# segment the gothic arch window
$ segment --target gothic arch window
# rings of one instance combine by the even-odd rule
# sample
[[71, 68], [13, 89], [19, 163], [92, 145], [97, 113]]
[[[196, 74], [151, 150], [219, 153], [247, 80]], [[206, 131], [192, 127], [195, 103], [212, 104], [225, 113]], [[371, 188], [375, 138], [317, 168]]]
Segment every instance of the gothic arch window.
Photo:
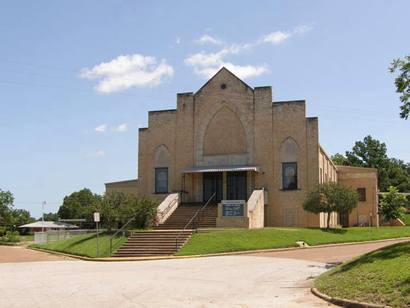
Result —
[[156, 149], [154, 153], [154, 165], [155, 189], [155, 193], [161, 194], [164, 193], [168, 193], [169, 181], [169, 173], [170, 157], [168, 148], [164, 145], [159, 145]]
[[298, 189], [298, 156], [299, 148], [296, 142], [293, 138], [289, 137], [282, 142], [280, 149], [280, 158], [282, 166], [282, 190], [294, 190]]

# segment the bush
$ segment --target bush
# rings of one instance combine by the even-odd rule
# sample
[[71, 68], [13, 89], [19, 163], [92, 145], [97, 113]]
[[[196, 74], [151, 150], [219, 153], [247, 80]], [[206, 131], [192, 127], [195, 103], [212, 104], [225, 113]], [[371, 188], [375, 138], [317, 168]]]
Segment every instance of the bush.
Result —
[[7, 231], [6, 234], [1, 237], [0, 238], [0, 242], [13, 243], [18, 243], [20, 240], [19, 233], [16, 231]]
[[116, 191], [105, 194], [98, 207], [98, 211], [101, 212], [101, 225], [108, 229], [109, 233], [113, 229], [121, 228], [125, 224], [127, 223], [130, 218], [135, 217], [135, 220], [128, 227], [141, 228], [147, 228], [154, 224], [153, 223], [156, 215], [156, 209], [158, 205], [158, 201], [143, 198], [143, 199], [138, 198], [134, 195]]
[[405, 212], [406, 200], [405, 196], [404, 196], [399, 193], [397, 188], [390, 186], [387, 193], [382, 196], [380, 203], [380, 213], [384, 216], [386, 220], [390, 221], [398, 218], [402, 218]]

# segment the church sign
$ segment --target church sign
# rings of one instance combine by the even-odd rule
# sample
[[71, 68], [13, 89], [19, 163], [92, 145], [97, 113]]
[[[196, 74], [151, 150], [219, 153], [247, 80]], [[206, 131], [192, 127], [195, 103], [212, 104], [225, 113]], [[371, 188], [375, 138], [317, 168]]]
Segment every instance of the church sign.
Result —
[[222, 216], [236, 217], [240, 216], [244, 216], [245, 202], [245, 200], [223, 200], [221, 201], [222, 205]]

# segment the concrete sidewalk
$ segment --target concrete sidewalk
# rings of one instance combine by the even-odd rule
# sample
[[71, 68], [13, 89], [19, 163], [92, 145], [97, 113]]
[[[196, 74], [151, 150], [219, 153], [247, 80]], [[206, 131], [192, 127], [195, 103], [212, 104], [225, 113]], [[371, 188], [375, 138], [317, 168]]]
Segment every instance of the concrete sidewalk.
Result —
[[250, 253], [245, 255], [251, 256], [268, 257], [285, 258], [328, 263], [336, 263], [343, 262], [377, 249], [397, 243], [404, 242], [409, 242], [408, 238], [403, 239], [396, 239], [379, 241], [362, 243], [341, 244], [325, 246], [326, 247], [315, 246], [310, 248], [282, 251], [260, 252]]
[[48, 253], [28, 249], [23, 246], [0, 246], [0, 263], [9, 263], [28, 262], [51, 261], [72, 260], [76, 260], [71, 258], [62, 256], [55, 255]]

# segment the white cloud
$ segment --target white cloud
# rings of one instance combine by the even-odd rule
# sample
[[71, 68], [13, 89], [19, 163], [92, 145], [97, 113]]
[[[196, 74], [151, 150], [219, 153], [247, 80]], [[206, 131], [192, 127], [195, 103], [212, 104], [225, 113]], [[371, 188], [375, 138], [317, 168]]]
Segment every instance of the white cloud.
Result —
[[268, 43], [279, 44], [283, 42], [292, 36], [292, 34], [288, 32], [278, 31], [276, 31], [265, 35], [261, 38], [261, 42], [264, 43]]
[[100, 149], [99, 149], [94, 152], [90, 153], [87, 154], [86, 157], [91, 158], [96, 158], [105, 156], [105, 151]]
[[301, 25], [296, 27], [295, 27], [293, 32], [296, 34], [302, 35], [303, 34], [307, 32], [312, 30], [313, 28], [313, 26], [307, 25]]
[[181, 39], [179, 36], [176, 40], [176, 44], [179, 45], [181, 43]]
[[199, 39], [195, 40], [195, 42], [201, 45], [210, 44], [220, 45], [224, 43], [220, 40], [216, 38], [206, 34], [202, 36]]
[[95, 131], [99, 133], [102, 133], [106, 131], [108, 127], [108, 125], [106, 124], [102, 124], [94, 128], [94, 132]]
[[114, 131], [117, 132], [127, 132], [128, 130], [128, 124], [126, 123], [122, 123], [124, 124], [121, 124], [114, 128]]
[[213, 76], [220, 68], [224, 66], [231, 71], [240, 78], [247, 78], [262, 75], [268, 71], [266, 67], [262, 66], [245, 65], [243, 66], [233, 64], [224, 60], [229, 54], [236, 54], [243, 50], [251, 47], [251, 44], [244, 44], [242, 45], [232, 45], [224, 48], [217, 52], [213, 53], [208, 53], [202, 52], [191, 55], [185, 59], [185, 63], [190, 66], [194, 68], [195, 73], [205, 78], [209, 78]]
[[169, 77], [173, 76], [174, 71], [172, 66], [168, 65], [164, 59], [158, 64], [155, 57], [145, 56], [138, 54], [134, 54], [132, 55], [122, 55], [108, 62], [104, 62], [91, 68], [83, 68], [80, 73], [80, 77], [88, 79], [99, 79], [98, 83], [95, 88], [99, 93], [110, 93], [128, 89], [132, 87], [142, 87], [159, 85], [162, 81], [163, 77]]
[[[193, 67], [195, 73], [205, 78], [211, 78], [220, 68], [224, 66], [230, 70], [239, 77], [244, 79], [264, 74], [268, 72], [268, 68], [264, 65], [254, 66], [256, 65], [240, 65], [234, 64], [227, 60], [228, 57], [232, 55], [238, 54], [246, 50], [250, 50], [264, 44], [280, 44], [294, 36], [303, 34], [314, 28], [312, 26], [304, 25], [300, 25], [292, 30], [286, 31], [276, 31], [263, 35], [260, 39], [250, 43], [239, 44], [223, 45], [219, 51], [213, 52], [205, 52], [203, 51], [189, 55], [184, 61], [186, 65]], [[210, 43], [219, 44], [223, 44], [223, 42], [208, 35], [205, 35], [196, 41], [201, 44]]]
[[262, 36], [262, 37], [259, 41], [259, 43], [263, 43], [280, 44], [289, 39], [295, 35], [302, 35], [309, 31], [313, 29], [313, 27], [309, 25], [301, 25], [296, 27], [291, 31], [278, 31], [272, 32]]

